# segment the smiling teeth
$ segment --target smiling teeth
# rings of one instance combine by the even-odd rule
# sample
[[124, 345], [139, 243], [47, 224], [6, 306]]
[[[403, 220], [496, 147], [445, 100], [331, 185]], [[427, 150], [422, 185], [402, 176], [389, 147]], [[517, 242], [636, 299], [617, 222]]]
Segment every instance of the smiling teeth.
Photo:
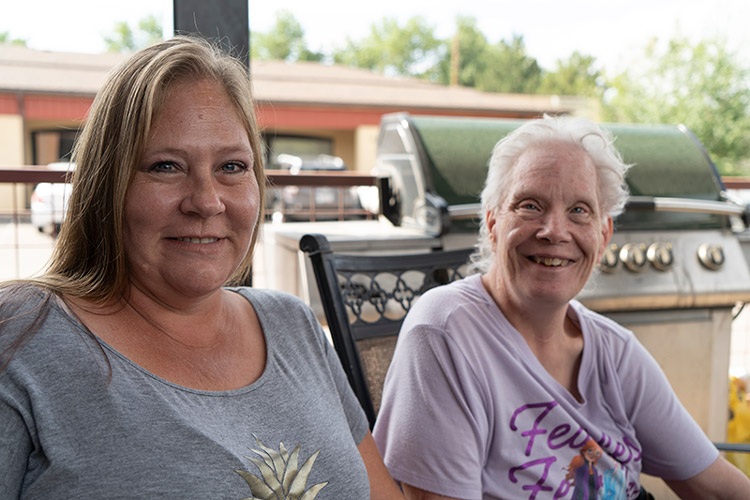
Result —
[[537, 263], [542, 264], [546, 266], [557, 267], [567, 265], [570, 261], [566, 259], [552, 258], [546, 258], [534, 257], [533, 260]]
[[214, 242], [218, 241], [218, 238], [175, 238], [179, 241], [200, 244], [214, 243]]

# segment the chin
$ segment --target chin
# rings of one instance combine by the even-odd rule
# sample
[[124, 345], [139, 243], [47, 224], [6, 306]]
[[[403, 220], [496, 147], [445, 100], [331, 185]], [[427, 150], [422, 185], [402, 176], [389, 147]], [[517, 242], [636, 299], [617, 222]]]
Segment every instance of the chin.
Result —
[[222, 274], [221, 276], [195, 276], [188, 281], [175, 282], [173, 288], [179, 291], [184, 295], [190, 297], [198, 297], [208, 295], [221, 290], [229, 277]]

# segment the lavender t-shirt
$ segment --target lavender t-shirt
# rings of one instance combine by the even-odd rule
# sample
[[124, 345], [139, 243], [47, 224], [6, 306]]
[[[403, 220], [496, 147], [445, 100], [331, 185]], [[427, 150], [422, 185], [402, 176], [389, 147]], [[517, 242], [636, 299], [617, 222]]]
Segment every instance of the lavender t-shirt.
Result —
[[374, 436], [393, 478], [437, 494], [464, 499], [537, 499], [582, 498], [631, 499], [638, 496], [640, 471], [668, 479], [686, 479], [702, 471], [716, 459], [719, 453], [677, 399], [656, 362], [630, 331], [572, 301], [567, 315], [582, 329], [584, 346], [577, 384], [584, 401], [580, 403], [549, 374], [530, 350], [518, 331], [508, 322], [481, 283], [479, 274], [425, 293], [406, 318], [386, 381]]

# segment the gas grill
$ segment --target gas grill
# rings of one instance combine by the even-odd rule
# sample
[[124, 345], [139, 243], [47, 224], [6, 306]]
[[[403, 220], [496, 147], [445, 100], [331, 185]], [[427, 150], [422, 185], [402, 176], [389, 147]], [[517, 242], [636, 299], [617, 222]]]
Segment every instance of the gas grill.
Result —
[[[683, 403], [713, 440], [722, 441], [726, 436], [728, 367], [732, 312], [736, 304], [750, 300], [750, 272], [738, 234], [746, 228], [745, 208], [728, 200], [720, 176], [698, 139], [683, 125], [604, 125], [616, 138], [615, 145], [627, 163], [634, 164], [627, 177], [632, 197], [624, 213], [615, 222], [615, 233], [599, 267], [578, 297], [582, 302], [633, 330], [662, 366]], [[444, 249], [462, 248], [476, 244], [479, 215], [479, 195], [483, 187], [488, 162], [494, 143], [524, 122], [515, 120], [420, 116], [396, 113], [383, 116], [377, 147], [376, 174], [389, 178], [389, 192], [382, 195], [383, 214], [396, 226], [416, 228], [440, 240]]]

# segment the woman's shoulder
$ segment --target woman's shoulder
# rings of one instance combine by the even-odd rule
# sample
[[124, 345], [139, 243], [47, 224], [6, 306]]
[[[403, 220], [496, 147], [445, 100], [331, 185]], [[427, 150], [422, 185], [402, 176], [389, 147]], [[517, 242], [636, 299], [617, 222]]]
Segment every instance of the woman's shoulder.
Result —
[[433, 288], [425, 292], [417, 303], [442, 303], [445, 307], [456, 301], [463, 302], [479, 299], [481, 299], [482, 295], [483, 286], [481, 282], [481, 276], [477, 273], [458, 280], [442, 285]]
[[467, 323], [474, 325], [481, 323], [481, 319], [487, 317], [487, 298], [479, 275], [473, 275], [457, 281], [430, 289], [418, 298], [406, 315], [401, 331], [402, 335], [408, 332], [409, 336], [424, 337], [442, 337], [445, 341], [457, 335], [463, 336], [467, 327]]
[[486, 301], [487, 297], [479, 275], [472, 275], [462, 279], [430, 289], [417, 299], [410, 312], [414, 315], [421, 314], [436, 318], [450, 318], [454, 313], [467, 308], [481, 307]]
[[[79, 331], [77, 324], [60, 304], [60, 299], [52, 290], [30, 283], [13, 283], [0, 285], [0, 353], [0, 358], [8, 359], [9, 353], [40, 352], [39, 349], [52, 353], [59, 353], [70, 337], [66, 333]], [[36, 354], [27, 359], [36, 359]]]
[[28, 282], [19, 281], [15, 282], [7, 282], [0, 284], [0, 320], [4, 321], [17, 317], [21, 317], [25, 315], [41, 308], [53, 301], [54, 296], [53, 292], [38, 285]]
[[256, 304], [262, 307], [288, 307], [297, 308], [301, 310], [308, 309], [308, 305], [300, 298], [287, 292], [269, 289], [261, 289], [249, 287], [231, 287], [230, 289], [242, 295], [252, 303]]
[[300, 298], [286, 292], [268, 289], [259, 289], [248, 287], [236, 287], [229, 289], [237, 292], [248, 300], [255, 310], [261, 323], [268, 334], [275, 335], [281, 332], [287, 332], [292, 331], [303, 332], [317, 329], [317, 318], [311, 307]]

